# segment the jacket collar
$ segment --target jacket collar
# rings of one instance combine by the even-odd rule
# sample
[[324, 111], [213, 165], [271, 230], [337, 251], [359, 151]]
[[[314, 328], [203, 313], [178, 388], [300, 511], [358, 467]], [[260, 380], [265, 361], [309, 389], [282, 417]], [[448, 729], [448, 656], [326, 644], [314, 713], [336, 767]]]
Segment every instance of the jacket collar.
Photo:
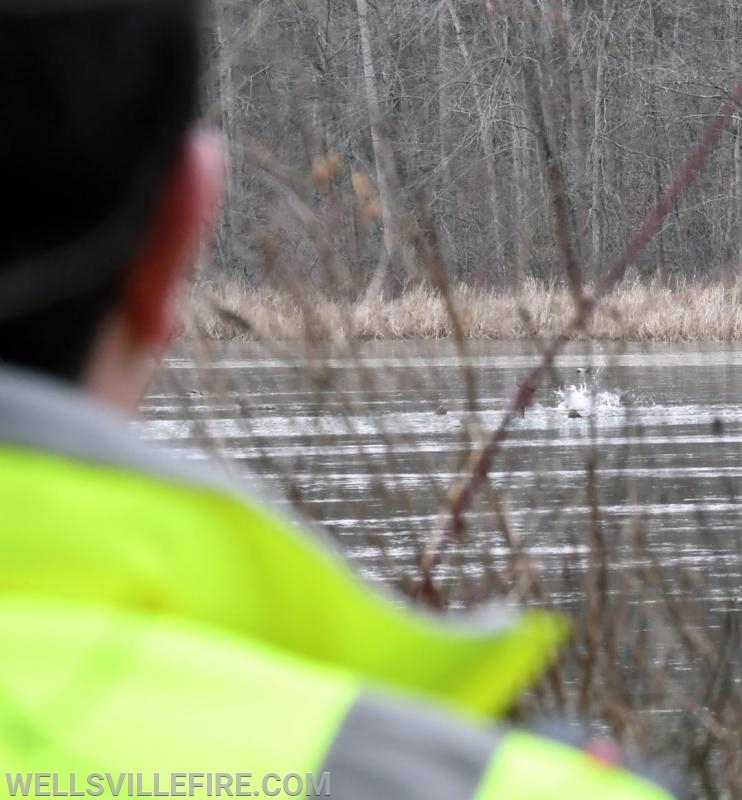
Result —
[[0, 443], [38, 450], [82, 461], [135, 470], [178, 481], [218, 484], [216, 477], [192, 462], [175, 459], [165, 451], [141, 442], [128, 431], [126, 416], [98, 402], [75, 386], [40, 374], [2, 365], [0, 369]]

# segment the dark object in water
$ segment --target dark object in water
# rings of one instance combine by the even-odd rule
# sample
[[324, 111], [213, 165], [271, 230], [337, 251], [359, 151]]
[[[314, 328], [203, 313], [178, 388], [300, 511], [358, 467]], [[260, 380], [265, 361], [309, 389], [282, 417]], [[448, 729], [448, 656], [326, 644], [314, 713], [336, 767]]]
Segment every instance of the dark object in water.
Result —
[[569, 419], [581, 419], [582, 417], [581, 413], [576, 409], [570, 409], [567, 415]]
[[436, 409], [435, 413], [440, 416], [445, 415], [448, 413], [448, 409], [445, 405], [441, 404]]
[[537, 388], [528, 384], [523, 384], [516, 379], [516, 384], [519, 389], [524, 389], [527, 393], [527, 401], [520, 404], [518, 408], [521, 418], [524, 418], [525, 414], [525, 410], [526, 406], [530, 404], [530, 401]]

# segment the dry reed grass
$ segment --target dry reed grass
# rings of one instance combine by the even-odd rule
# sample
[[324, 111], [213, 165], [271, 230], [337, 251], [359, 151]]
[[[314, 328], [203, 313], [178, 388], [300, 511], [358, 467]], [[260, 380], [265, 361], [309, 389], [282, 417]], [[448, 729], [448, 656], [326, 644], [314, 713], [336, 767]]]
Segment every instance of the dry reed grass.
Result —
[[[449, 338], [454, 335], [452, 319], [443, 298], [434, 288], [419, 286], [394, 299], [365, 299], [355, 303], [343, 303], [318, 294], [311, 299], [311, 318], [306, 313], [307, 304], [298, 302], [294, 291], [252, 289], [234, 280], [220, 287], [210, 301], [198, 292], [194, 297], [194, 317], [202, 334], [217, 340], [244, 339], [302, 341], [310, 325], [314, 339], [348, 338], [371, 339]], [[597, 310], [590, 326], [590, 337], [613, 340], [669, 342], [742, 341], [742, 277], [723, 282], [688, 284], [670, 289], [654, 281], [648, 284], [633, 276], [622, 283]], [[519, 288], [500, 291], [482, 290], [459, 284], [451, 293], [465, 338], [472, 339], [518, 339], [532, 337], [552, 338], [562, 332], [575, 307], [568, 288], [554, 287], [528, 279]]]

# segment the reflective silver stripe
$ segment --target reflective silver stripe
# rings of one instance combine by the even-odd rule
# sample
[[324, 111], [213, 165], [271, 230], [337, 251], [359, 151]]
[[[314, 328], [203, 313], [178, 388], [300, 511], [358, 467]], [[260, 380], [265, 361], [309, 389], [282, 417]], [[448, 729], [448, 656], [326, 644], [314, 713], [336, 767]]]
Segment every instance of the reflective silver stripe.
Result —
[[331, 797], [341, 800], [465, 800], [473, 797], [497, 745], [499, 737], [494, 732], [462, 721], [434, 708], [366, 693], [355, 704], [344, 721], [320, 771], [330, 773]]

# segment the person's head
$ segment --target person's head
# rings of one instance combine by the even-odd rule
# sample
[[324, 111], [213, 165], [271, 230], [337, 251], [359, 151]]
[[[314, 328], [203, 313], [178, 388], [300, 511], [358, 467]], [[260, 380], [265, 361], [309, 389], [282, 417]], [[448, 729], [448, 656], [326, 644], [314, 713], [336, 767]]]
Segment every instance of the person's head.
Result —
[[219, 166], [218, 146], [212, 136], [196, 132], [194, 125], [198, 102], [199, 0], [0, 0], [0, 173], [4, 198], [0, 212], [0, 360], [75, 381], [123, 406], [136, 402], [155, 360], [174, 328], [172, 310], [178, 285], [188, 273], [196, 240], [214, 204]]

